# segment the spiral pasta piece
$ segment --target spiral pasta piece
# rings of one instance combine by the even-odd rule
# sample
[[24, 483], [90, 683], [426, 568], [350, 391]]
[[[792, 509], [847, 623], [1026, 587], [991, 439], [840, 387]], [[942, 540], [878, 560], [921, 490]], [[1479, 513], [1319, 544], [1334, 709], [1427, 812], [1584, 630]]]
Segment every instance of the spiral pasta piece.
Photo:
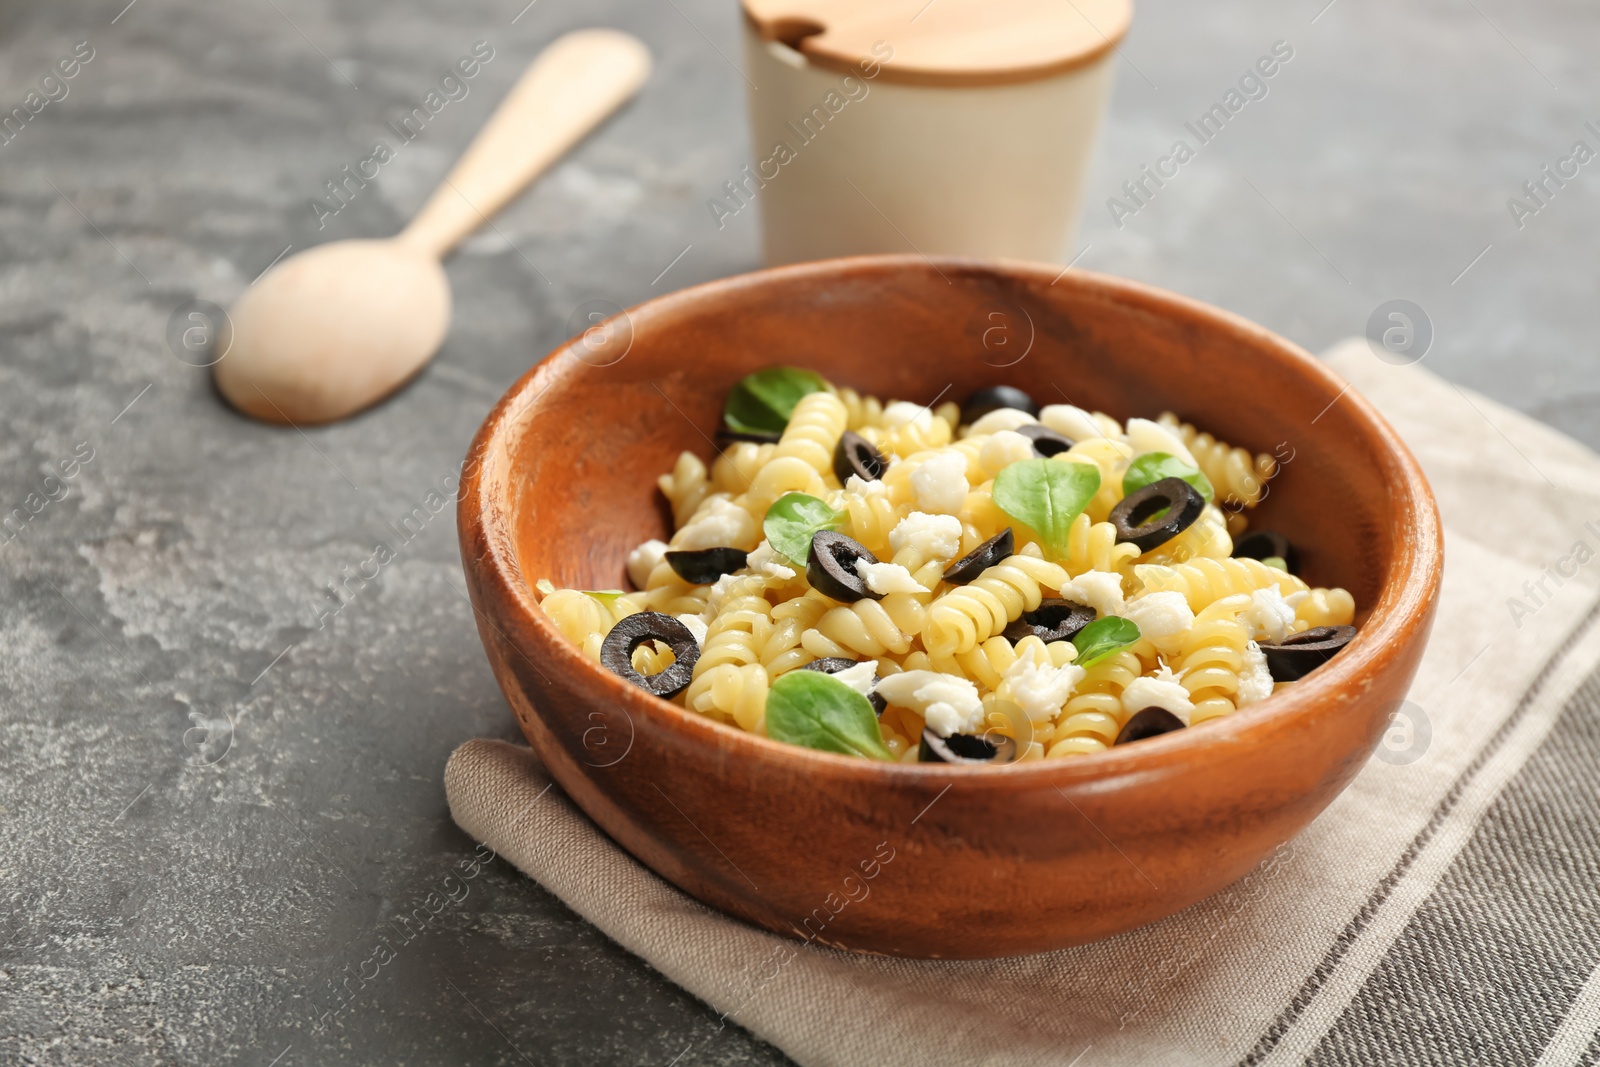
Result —
[[1195, 706], [1190, 715], [1190, 726], [1231, 713], [1237, 706], [1240, 676], [1245, 664], [1245, 653], [1250, 641], [1249, 630], [1239, 619], [1239, 614], [1250, 606], [1250, 598], [1242, 593], [1217, 600], [1198, 614], [1192, 627], [1184, 636], [1181, 647], [1181, 683], [1190, 694]]
[[640, 594], [617, 595], [592, 593], [570, 589], [557, 589], [545, 595], [538, 605], [560, 632], [589, 658], [597, 661], [604, 638], [614, 624], [622, 618], [641, 610]]
[[750, 733], [765, 733], [765, 708], [770, 681], [766, 671], [760, 664], [723, 663], [706, 671], [697, 673], [685, 695], [685, 706], [714, 719], [733, 722]]
[[801, 459], [819, 475], [831, 474], [835, 445], [847, 426], [847, 409], [840, 397], [828, 392], [810, 393], [798, 402], [772, 456], [772, 461], [792, 457]]
[[671, 506], [675, 526], [680, 527], [689, 521], [706, 497], [713, 491], [705, 464], [691, 452], [683, 451], [679, 456], [671, 473], [658, 477], [657, 484]]
[[815, 590], [809, 590], [804, 594], [785, 601], [772, 608], [772, 629], [759, 649], [760, 660], [772, 679], [786, 672], [803, 666], [819, 657], [800, 645], [804, 634], [815, 627], [824, 615], [835, 606], [835, 602]]
[[1065, 569], [1048, 561], [1018, 554], [984, 571], [979, 578], [936, 599], [929, 611], [927, 628], [924, 639], [929, 652], [957, 654], [969, 651], [979, 643], [998, 633], [1024, 612], [1038, 607], [1044, 587], [1057, 589], [1069, 579]]
[[726, 446], [712, 464], [710, 474], [711, 486], [714, 492], [725, 494], [731, 498], [748, 490], [756, 474], [770, 459], [777, 448], [776, 444], [761, 444], [750, 442], [732, 442]]
[[1354, 598], [1347, 590], [1336, 588], [1314, 588], [1296, 607], [1296, 629], [1301, 630], [1321, 626], [1349, 625], [1354, 621], [1355, 607]]
[[1219, 501], [1232, 508], [1256, 506], [1264, 496], [1266, 483], [1276, 474], [1277, 464], [1273, 457], [1264, 453], [1253, 456], [1245, 449], [1234, 447], [1182, 421], [1172, 412], [1164, 412], [1156, 421], [1177, 434], [1193, 455], [1200, 469], [1213, 484]]
[[854, 482], [843, 491], [843, 506], [848, 514], [848, 534], [880, 558], [888, 552], [890, 532], [912, 511], [909, 503], [898, 503], [892, 498], [887, 486], [881, 480], [863, 483]]
[[1124, 574], [1141, 554], [1135, 545], [1117, 542], [1116, 527], [1105, 521], [1093, 522], [1087, 513], [1080, 513], [1073, 521], [1069, 530], [1067, 557], [1061, 561], [1071, 576], [1075, 577], [1088, 571], [1103, 571]]
[[917, 453], [941, 448], [950, 443], [952, 435], [950, 424], [925, 407], [919, 408], [908, 418], [906, 411], [896, 411], [903, 405], [908, 408], [914, 406], [901, 402], [887, 407], [878, 426], [864, 428], [862, 435], [886, 455], [909, 457]]
[[1067, 702], [1046, 747], [1046, 758], [1092, 754], [1110, 748], [1127, 717], [1122, 707], [1121, 696], [1126, 687], [1145, 672], [1143, 662], [1132, 651], [1122, 650], [1086, 668], [1086, 673]]
[[1274, 585], [1286, 596], [1308, 590], [1301, 579], [1253, 559], [1243, 558], [1217, 559], [1201, 558], [1174, 565], [1140, 564], [1134, 566], [1135, 576], [1146, 592], [1176, 591], [1182, 593], [1193, 611], [1198, 613], [1217, 600], [1234, 594], [1251, 592]]
[[1141, 562], [1152, 564], [1176, 564], [1200, 558], [1225, 559], [1232, 557], [1233, 541], [1228, 531], [1228, 520], [1226, 514], [1214, 504], [1207, 504], [1196, 521], [1174, 538], [1145, 554]]
[[922, 629], [926, 610], [915, 594], [894, 593], [877, 600], [866, 599], [831, 609], [802, 638], [802, 646], [818, 658], [841, 657], [852, 659], [878, 658], [890, 653], [903, 654], [910, 650], [911, 636]]
[[836, 394], [846, 410], [846, 428], [853, 431], [859, 431], [864, 428], [882, 426], [883, 406], [877, 397], [865, 396], [850, 388], [839, 388]]

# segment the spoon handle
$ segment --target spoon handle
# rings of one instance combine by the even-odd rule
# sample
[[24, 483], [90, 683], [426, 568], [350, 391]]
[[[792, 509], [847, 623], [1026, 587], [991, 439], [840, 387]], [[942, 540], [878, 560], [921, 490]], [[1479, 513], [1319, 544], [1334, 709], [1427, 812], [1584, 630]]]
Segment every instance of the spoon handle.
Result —
[[441, 258], [492, 216], [531, 181], [632, 96], [648, 77], [651, 63], [647, 46], [631, 35], [611, 29], [591, 29], [565, 34], [547, 47], [520, 78], [440, 186], [398, 239]]

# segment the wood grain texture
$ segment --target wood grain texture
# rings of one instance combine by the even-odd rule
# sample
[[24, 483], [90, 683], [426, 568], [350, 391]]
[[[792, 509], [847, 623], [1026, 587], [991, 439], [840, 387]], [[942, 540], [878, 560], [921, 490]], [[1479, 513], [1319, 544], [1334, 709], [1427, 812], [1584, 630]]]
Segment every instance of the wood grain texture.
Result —
[[[1115, 47], [1128, 30], [1132, 16], [1132, 0], [882, 0], [869, 4], [854, 0], [741, 0], [746, 15], [766, 39], [786, 42], [818, 65], [860, 74], [863, 63], [882, 63], [881, 77], [889, 80], [931, 85], [972, 85], [1003, 84], [1051, 76], [1094, 61]], [[892, 58], [884, 62], [884, 45], [892, 51]]]
[[[653, 870], [700, 899], [769, 929], [848, 949], [920, 957], [974, 958], [1034, 952], [1104, 938], [1168, 915], [1229, 885], [1321, 811], [1364, 764], [1409, 685], [1430, 628], [1442, 565], [1442, 537], [1433, 498], [1413, 458], [1379, 415], [1312, 356], [1234, 315], [1127, 281], [1052, 266], [888, 256], [819, 262], [726, 279], [651, 301], [630, 311], [633, 345], [619, 363], [592, 367], [568, 344], [514, 386], [483, 425], [470, 451], [458, 512], [463, 557], [488, 659], [529, 741], [561, 786], [610, 835]], [[775, 362], [811, 366], [838, 383], [882, 396], [929, 402], [1000, 382], [1125, 417], [1170, 409], [1253, 451], [1294, 450], [1257, 516], [1301, 545], [1307, 580], [1350, 588], [1361, 606], [1361, 634], [1334, 662], [1289, 690], [1224, 719], [1084, 759], [1040, 761], [1001, 769], [879, 764], [777, 744], [655, 700], [578, 655], [536, 608], [536, 580], [583, 588], [617, 587], [629, 548], [668, 529], [653, 480], [682, 448], [706, 455], [727, 389], [746, 373]], [[848, 877], [885, 846], [895, 851], [864, 898], [841, 907]], [[999, 313], [1027, 355], [984, 345]]]

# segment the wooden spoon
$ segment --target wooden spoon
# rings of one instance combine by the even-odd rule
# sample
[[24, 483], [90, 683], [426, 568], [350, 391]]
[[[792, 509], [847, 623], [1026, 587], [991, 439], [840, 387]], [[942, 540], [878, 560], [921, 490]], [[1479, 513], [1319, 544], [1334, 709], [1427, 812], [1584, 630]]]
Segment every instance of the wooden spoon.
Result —
[[530, 66], [426, 205], [398, 237], [386, 240], [349, 240], [320, 245], [282, 261], [248, 289], [231, 310], [232, 342], [213, 370], [221, 394], [243, 413], [269, 422], [307, 424], [333, 422], [378, 402], [416, 374], [434, 354], [446, 334], [452, 312], [448, 280], [438, 261], [637, 91], [649, 74], [651, 57], [641, 41], [617, 30], [595, 29], [570, 33], [553, 42]]

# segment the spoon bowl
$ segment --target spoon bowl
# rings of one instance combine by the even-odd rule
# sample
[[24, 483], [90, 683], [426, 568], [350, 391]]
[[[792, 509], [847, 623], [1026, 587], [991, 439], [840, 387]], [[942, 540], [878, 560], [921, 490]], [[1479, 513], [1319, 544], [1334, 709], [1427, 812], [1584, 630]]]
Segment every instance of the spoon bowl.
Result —
[[533, 179], [631, 97], [649, 76], [649, 50], [637, 38], [613, 29], [589, 29], [566, 34], [548, 46], [520, 78], [440, 186], [397, 239], [341, 241], [309, 249], [277, 264], [247, 290], [231, 311], [232, 343], [212, 371], [220, 394], [243, 413], [265, 421], [295, 425], [333, 422], [373, 405], [416, 375], [443, 342], [451, 316], [450, 284], [438, 261], [506, 204]]
[[316, 247], [286, 259], [251, 287], [232, 309], [233, 343], [214, 371], [217, 388], [230, 403], [244, 413], [266, 422], [304, 424], [329, 423], [377, 402], [410, 379], [425, 365], [445, 337], [451, 315], [451, 293], [445, 273], [435, 256], [400, 239], [339, 241]]

